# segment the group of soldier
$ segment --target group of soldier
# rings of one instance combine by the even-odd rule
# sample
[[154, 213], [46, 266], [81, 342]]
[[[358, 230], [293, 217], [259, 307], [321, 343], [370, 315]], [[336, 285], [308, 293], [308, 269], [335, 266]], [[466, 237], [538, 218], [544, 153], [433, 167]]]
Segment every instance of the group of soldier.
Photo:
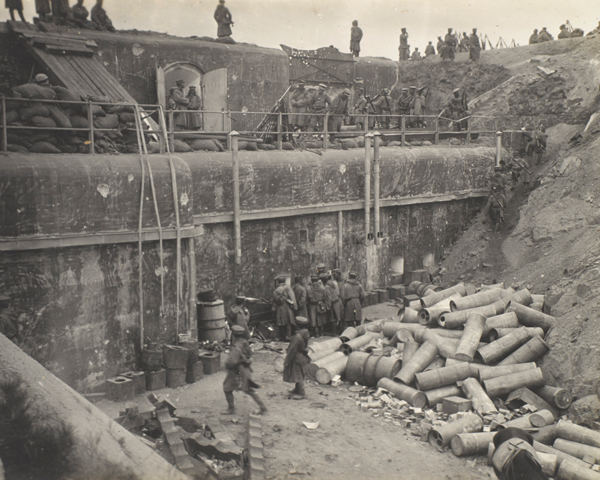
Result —
[[[436, 50], [443, 60], [454, 60], [456, 52], [469, 52], [469, 58], [474, 61], [479, 60], [482, 47], [477, 33], [477, 29], [474, 27], [470, 36], [464, 31], [462, 37], [454, 33], [452, 28], [448, 28], [448, 31], [444, 38], [438, 37], [438, 41], [436, 47], [430, 41], [426, 47], [425, 52], [425, 58], [431, 57], [436, 55]], [[406, 28], [402, 28], [400, 36], [399, 55], [399, 61], [402, 62], [410, 60], [414, 62], [423, 58], [417, 47], [411, 55], [410, 52], [410, 46], [408, 42], [409, 35]]]
[[[570, 24], [567, 20], [567, 24], [562, 24], [559, 28], [560, 31], [557, 37], [559, 39], [563, 39], [581, 37], [584, 35], [584, 31], [579, 28], [569, 28]], [[554, 38], [550, 32], [548, 32], [546, 27], [544, 27], [538, 33], [538, 29], [535, 29], [529, 39], [529, 44], [535, 44], [542, 43], [554, 40]], [[600, 21], [598, 25], [594, 30], [590, 31], [587, 35], [593, 35], [600, 34]]]
[[202, 103], [201, 98], [198, 94], [195, 86], [190, 86], [186, 95], [185, 89], [186, 85], [184, 80], [181, 79], [176, 82], [176, 86], [171, 88], [168, 96], [166, 100], [167, 109], [175, 111], [188, 111], [188, 113], [174, 113], [173, 118], [175, 129], [180, 130], [196, 130], [202, 128], [202, 116], [199, 111], [202, 107]]

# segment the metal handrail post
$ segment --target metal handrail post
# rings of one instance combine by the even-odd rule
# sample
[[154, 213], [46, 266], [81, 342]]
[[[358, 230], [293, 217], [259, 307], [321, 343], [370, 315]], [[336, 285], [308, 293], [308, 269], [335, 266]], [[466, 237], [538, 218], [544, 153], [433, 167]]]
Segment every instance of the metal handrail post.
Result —
[[241, 248], [241, 222], [240, 199], [240, 180], [238, 148], [238, 132], [232, 130], [228, 135], [231, 139], [232, 164], [233, 192], [234, 225], [235, 259], [235, 264], [240, 265], [242, 253]]
[[283, 143], [282, 138], [282, 112], [278, 112], [277, 123], [277, 147], [278, 151], [283, 149], [282, 144]]
[[435, 145], [439, 145], [439, 117], [436, 117], [435, 120], [435, 132], [434, 141]]
[[381, 134], [378, 132], [374, 132], [374, 144], [373, 167], [373, 171], [374, 183], [373, 187], [374, 209], [374, 237], [375, 245], [380, 245], [380, 193], [380, 174], [379, 151], [381, 138]]
[[6, 103], [5, 96], [2, 96], [2, 124], [3, 128], [2, 137], [2, 150], [5, 152], [9, 151], [8, 150], [7, 135], [7, 124], [6, 107]]
[[326, 112], [324, 117], [323, 136], [323, 150], [325, 151], [327, 150], [328, 136], [328, 124], [329, 112]]
[[95, 154], [95, 146], [94, 129], [93, 118], [92, 103], [89, 99], [88, 102], [88, 119], [90, 130], [89, 136], [90, 154]]
[[402, 147], [406, 146], [406, 116], [404, 115], [402, 115], [401, 122], [401, 145]]
[[169, 114], [169, 143], [170, 151], [174, 153], [174, 142], [175, 138], [174, 131], [174, 111], [170, 109]]

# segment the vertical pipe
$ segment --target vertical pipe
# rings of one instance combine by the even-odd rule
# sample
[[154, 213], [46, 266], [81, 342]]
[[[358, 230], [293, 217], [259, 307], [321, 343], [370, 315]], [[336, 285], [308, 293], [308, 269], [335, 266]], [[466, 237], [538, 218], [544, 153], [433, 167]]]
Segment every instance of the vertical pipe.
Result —
[[365, 119], [364, 132], [365, 136], [368, 132], [369, 128], [369, 117], [368, 110], [366, 114], [365, 115]]
[[90, 148], [90, 154], [94, 154], [95, 153], [95, 149], [94, 128], [93, 121], [92, 102], [88, 100], [88, 120], [90, 128], [89, 136]]
[[343, 251], [343, 212], [339, 210], [338, 214], [337, 233], [337, 248], [338, 252], [337, 259], [337, 268], [342, 268], [341, 264]]
[[364, 171], [364, 197], [365, 243], [366, 247], [368, 244], [370, 232], [370, 200], [371, 194], [370, 190], [371, 184], [371, 162], [370, 158], [371, 142], [374, 136], [374, 135], [370, 133], [365, 136], [365, 148]]
[[233, 196], [234, 218], [234, 229], [235, 251], [235, 263], [239, 265], [241, 264], [241, 233], [240, 210], [240, 191], [239, 168], [238, 145], [238, 132], [234, 131], [229, 133], [232, 155], [233, 179]]
[[191, 336], [196, 316], [196, 269], [195, 246], [195, 241], [193, 236], [188, 239], [188, 275], [189, 277], [188, 281], [189, 301], [189, 320], [187, 333]]
[[379, 151], [381, 136], [380, 132], [374, 132], [374, 148], [373, 167], [374, 183], [373, 187], [374, 207], [374, 235], [375, 245], [380, 245], [380, 236], [379, 238], [380, 229], [380, 172]]
[[282, 112], [279, 112], [277, 119], [277, 149], [281, 151], [282, 149]]
[[174, 152], [174, 138], [175, 140], [174, 131], [174, 114], [172, 110], [170, 110], [169, 113], [169, 151]]
[[406, 146], [406, 119], [405, 115], [402, 115], [401, 122], [401, 146]]
[[7, 133], [7, 126], [6, 105], [5, 96], [2, 96], [2, 124], [3, 128], [2, 135], [2, 148], [4, 152], [8, 152]]
[[495, 166], [500, 166], [502, 142], [502, 132], [498, 131], [496, 133], [496, 153]]
[[325, 151], [327, 150], [328, 136], [328, 123], [329, 113], [327, 112], [326, 111], [324, 119], [323, 134], [323, 150]]
[[435, 145], [439, 145], [439, 117], [436, 117], [435, 120], [435, 139], [434, 141]]

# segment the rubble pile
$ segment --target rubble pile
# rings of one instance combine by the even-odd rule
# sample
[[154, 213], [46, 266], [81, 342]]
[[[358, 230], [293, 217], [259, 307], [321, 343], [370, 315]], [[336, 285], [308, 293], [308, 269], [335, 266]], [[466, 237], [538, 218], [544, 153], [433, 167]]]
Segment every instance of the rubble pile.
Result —
[[362, 410], [410, 431], [438, 449], [451, 448], [456, 456], [493, 454], [492, 438], [497, 431], [509, 427], [521, 428], [534, 434], [536, 452], [542, 453], [540, 462], [549, 476], [559, 478], [600, 478], [600, 432], [569, 422], [566, 412], [572, 401], [571, 392], [558, 386], [547, 385], [542, 371], [536, 364], [550, 350], [544, 339], [555, 323], [543, 296], [531, 294], [527, 288], [516, 291], [501, 284], [485, 285], [477, 290], [473, 285], [461, 283], [446, 289], [413, 281], [408, 287], [409, 295], [402, 295], [402, 305], [397, 318], [368, 323], [356, 329], [349, 328], [339, 337], [308, 345], [312, 362], [308, 373], [319, 383], [339, 385], [342, 376], [353, 384], [350, 397]]

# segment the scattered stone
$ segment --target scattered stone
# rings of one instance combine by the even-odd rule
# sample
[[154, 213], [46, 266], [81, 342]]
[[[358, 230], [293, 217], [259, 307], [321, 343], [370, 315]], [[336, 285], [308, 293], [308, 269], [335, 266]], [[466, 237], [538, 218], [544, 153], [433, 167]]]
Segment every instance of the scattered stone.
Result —
[[598, 395], [588, 395], [574, 402], [569, 409], [567, 417], [575, 423], [585, 425], [590, 428], [594, 428], [594, 422], [600, 420], [600, 400]]

